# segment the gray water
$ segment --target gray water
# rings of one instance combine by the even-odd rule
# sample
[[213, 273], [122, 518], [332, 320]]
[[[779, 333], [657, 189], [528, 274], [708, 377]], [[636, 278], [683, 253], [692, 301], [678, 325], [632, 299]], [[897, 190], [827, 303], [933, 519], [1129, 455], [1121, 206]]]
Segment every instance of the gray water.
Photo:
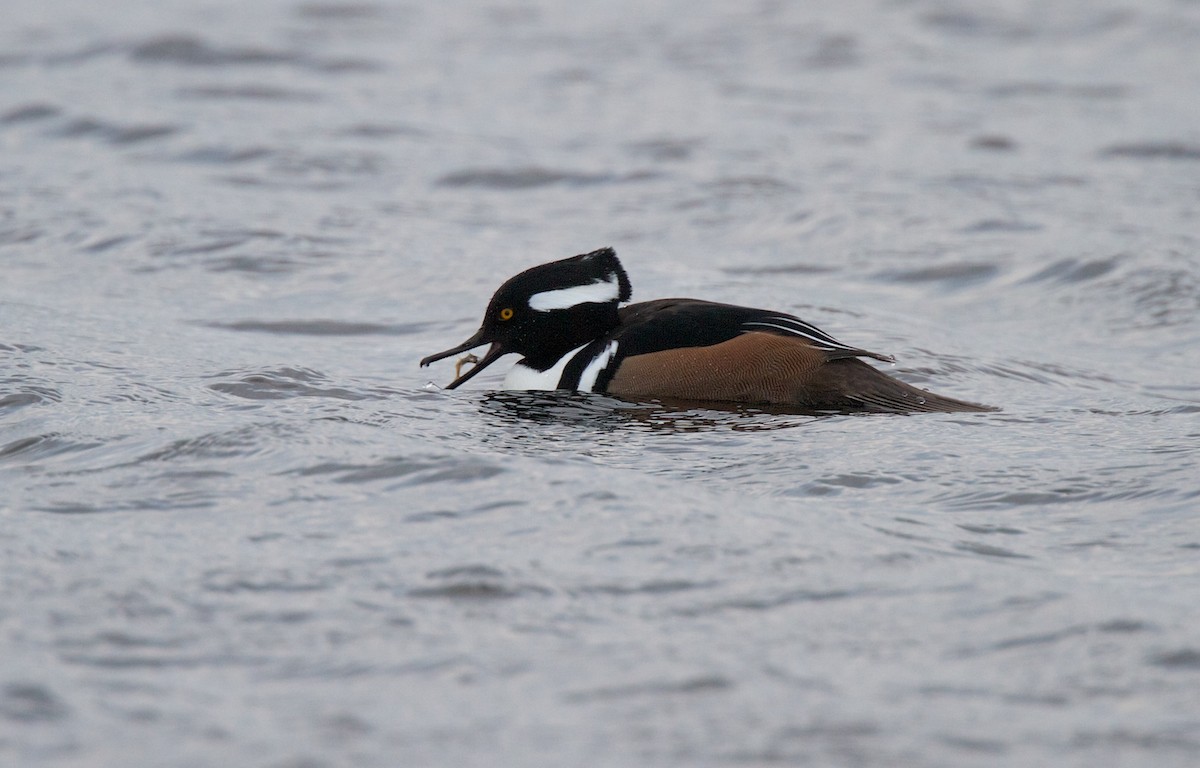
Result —
[[[6, 0], [0, 47], [0, 764], [63, 766], [1071, 766], [1200, 764], [1200, 473], [1200, 4], [1186, 0], [962, 3], [928, 0], [833, 3], [610, 2], [469, 4]], [[506, 363], [450, 393], [451, 362], [420, 370], [417, 360], [469, 336], [495, 286], [524, 267], [608, 245], [620, 252], [639, 300], [683, 295], [795, 312], [849, 343], [898, 356], [891, 373], [944, 394], [1001, 406], [995, 415], [814, 416], [741, 409], [673, 408], [589, 396], [496, 394]]]

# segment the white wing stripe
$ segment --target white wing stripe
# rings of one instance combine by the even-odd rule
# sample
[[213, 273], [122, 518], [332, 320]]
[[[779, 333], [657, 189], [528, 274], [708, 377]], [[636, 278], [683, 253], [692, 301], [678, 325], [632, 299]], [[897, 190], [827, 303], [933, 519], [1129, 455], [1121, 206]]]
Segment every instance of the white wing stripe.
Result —
[[832, 344], [842, 346], [844, 346], [830, 335], [809, 323], [795, 318], [784, 316], [767, 317], [766, 319], [784, 324], [800, 333], [814, 337], [823, 339]]
[[767, 319], [779, 322], [753, 321], [744, 322], [743, 326], [767, 327], [774, 328], [789, 334], [806, 338], [817, 343], [821, 348], [852, 351], [858, 351], [856, 348], [843, 344], [827, 334], [804, 322], [782, 317], [772, 317]]

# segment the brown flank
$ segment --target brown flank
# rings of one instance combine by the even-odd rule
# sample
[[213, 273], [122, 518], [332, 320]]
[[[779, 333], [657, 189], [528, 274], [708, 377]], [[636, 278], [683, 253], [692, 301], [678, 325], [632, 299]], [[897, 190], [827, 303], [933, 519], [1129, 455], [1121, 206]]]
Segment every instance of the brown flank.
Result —
[[713, 346], [672, 349], [629, 357], [622, 362], [605, 391], [627, 399], [671, 399], [788, 405], [800, 408], [884, 412], [984, 412], [996, 409], [931, 393], [898, 380], [853, 357], [833, 357], [802, 339], [761, 332], [749, 332]]

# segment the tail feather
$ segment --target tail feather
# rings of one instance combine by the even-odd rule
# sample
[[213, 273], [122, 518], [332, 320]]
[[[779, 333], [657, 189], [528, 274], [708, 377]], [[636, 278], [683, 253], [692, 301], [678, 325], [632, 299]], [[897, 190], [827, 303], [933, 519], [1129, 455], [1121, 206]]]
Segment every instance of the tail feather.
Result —
[[819, 390], [824, 390], [827, 398], [826, 402], [850, 409], [877, 412], [910, 413], [919, 412], [993, 412], [997, 408], [932, 393], [894, 378], [858, 359], [840, 359], [830, 362], [822, 368]]

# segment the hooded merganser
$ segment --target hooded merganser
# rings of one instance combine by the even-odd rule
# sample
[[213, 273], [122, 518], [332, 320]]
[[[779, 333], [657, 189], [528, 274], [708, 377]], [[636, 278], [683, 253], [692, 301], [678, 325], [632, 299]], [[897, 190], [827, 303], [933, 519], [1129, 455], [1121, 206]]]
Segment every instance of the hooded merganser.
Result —
[[631, 284], [613, 249], [603, 249], [534, 267], [506, 281], [493, 295], [478, 333], [457, 346], [422, 359], [421, 366], [488, 344], [492, 345], [482, 359], [465, 358], [476, 365], [447, 385], [448, 390], [460, 386], [506, 353], [524, 356], [507, 375], [503, 388], [519, 390], [570, 390], [611, 394], [624, 399], [713, 401], [783, 405], [809, 410], [896, 412], [982, 412], [996, 409], [934, 394], [888, 376], [859, 358], [893, 362], [892, 357], [846, 345], [806, 322], [785, 313], [691, 299], [662, 299], [618, 307], [631, 297]]

